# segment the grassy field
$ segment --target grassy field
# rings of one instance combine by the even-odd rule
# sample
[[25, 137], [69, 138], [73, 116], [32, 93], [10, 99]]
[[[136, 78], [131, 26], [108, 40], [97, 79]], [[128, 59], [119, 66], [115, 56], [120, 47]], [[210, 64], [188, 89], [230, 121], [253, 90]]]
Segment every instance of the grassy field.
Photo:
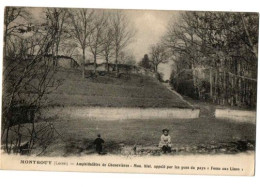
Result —
[[48, 105], [57, 106], [92, 106], [115, 107], [168, 107], [189, 108], [191, 107], [179, 99], [180, 98], [167, 89], [160, 83], [156, 79], [146, 76], [135, 74], [123, 74], [118, 78], [113, 74], [100, 75], [96, 77], [90, 77], [82, 79], [80, 70], [61, 70], [57, 72], [56, 77], [62, 79], [62, 85], [55, 91], [47, 96], [48, 98]]
[[[121, 154], [126, 155], [130, 154], [149, 155], [159, 155], [160, 153], [157, 148], [161, 133], [162, 128], [169, 128], [173, 144], [173, 150], [172, 154], [215, 154], [219, 153], [232, 154], [254, 149], [255, 143], [255, 132], [256, 126], [251, 124], [239, 123], [235, 123], [227, 121], [210, 118], [199, 118], [197, 119], [187, 120], [182, 119], [170, 120], [138, 120], [116, 121], [97, 121], [75, 120], [54, 122], [54, 126], [60, 134], [52, 145], [46, 150], [45, 155], [48, 156], [66, 156], [92, 154], [94, 153], [93, 141], [100, 132], [105, 141], [105, 151], [109, 154]], [[136, 147], [137, 151], [133, 152], [134, 147]]]

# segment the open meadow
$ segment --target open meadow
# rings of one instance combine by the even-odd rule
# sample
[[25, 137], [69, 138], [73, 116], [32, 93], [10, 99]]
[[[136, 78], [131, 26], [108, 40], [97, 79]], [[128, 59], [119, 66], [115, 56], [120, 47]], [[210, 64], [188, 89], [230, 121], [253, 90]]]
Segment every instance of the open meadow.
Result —
[[196, 119], [157, 120], [133, 120], [111, 121], [77, 120], [68, 120], [54, 121], [52, 122], [59, 135], [56, 134], [54, 142], [48, 147], [42, 155], [47, 156], [80, 156], [88, 154], [95, 154], [95, 149], [93, 143], [99, 133], [105, 141], [104, 150], [107, 154], [140, 155], [161, 155], [158, 145], [163, 128], [168, 128], [172, 139], [173, 147], [172, 155], [181, 154], [234, 154], [250, 150], [254, 150], [255, 144], [255, 132], [256, 126], [252, 124], [238, 123], [223, 120], [219, 120], [212, 118], [200, 118]]

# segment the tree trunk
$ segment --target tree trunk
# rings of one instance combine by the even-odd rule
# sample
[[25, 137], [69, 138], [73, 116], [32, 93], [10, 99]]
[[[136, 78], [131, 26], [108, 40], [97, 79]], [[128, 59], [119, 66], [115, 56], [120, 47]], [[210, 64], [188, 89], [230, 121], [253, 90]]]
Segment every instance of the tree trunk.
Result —
[[58, 66], [58, 59], [59, 61], [58, 57], [59, 45], [57, 41], [56, 45], [55, 58], [55, 67]]
[[7, 51], [7, 26], [6, 29], [4, 36], [4, 55], [3, 53], [4, 61], [6, 59]]
[[33, 149], [35, 138], [36, 134], [35, 136], [35, 125], [33, 120], [32, 125], [32, 131], [31, 136], [29, 141], [29, 145], [28, 150], [29, 148], [29, 152], [30, 154], [32, 149]]
[[82, 79], [85, 79], [85, 49], [86, 48], [82, 49], [83, 56], [82, 69]]
[[218, 103], [218, 98], [219, 100], [218, 95], [218, 86], [219, 88], [218, 81], [218, 68], [215, 73], [215, 89], [214, 87], [215, 91], [215, 103]]
[[107, 56], [106, 59], [106, 64], [107, 68], [106, 66], [107, 70], [107, 73], [109, 73], [109, 60]]
[[96, 77], [97, 73], [96, 68], [97, 68], [96, 55], [95, 53], [94, 55], [94, 74]]
[[[5, 22], [5, 26], [4, 41], [4, 55], [3, 53], [4, 60], [5, 60], [7, 53], [7, 41], [8, 27], [7, 22]], [[7, 19], [8, 14], [7, 13], [7, 9], [6, 7], [5, 14], [5, 18]]]
[[9, 146], [8, 145], [9, 141], [8, 143], [9, 139], [9, 134], [10, 124], [9, 124], [6, 131], [6, 137], [5, 142], [6, 140], [5, 144], [6, 152], [9, 153]]
[[257, 46], [254, 45], [252, 41], [251, 37], [249, 33], [249, 31], [246, 25], [244, 17], [242, 14], [243, 13], [240, 13], [242, 21], [243, 27], [244, 29], [249, 42], [250, 47], [251, 45], [252, 51], [254, 54], [256, 58], [257, 59], [258, 59], [258, 55]]
[[210, 96], [211, 100], [213, 96], [213, 87], [212, 74], [212, 70], [210, 67]]
[[193, 62], [191, 65], [192, 73], [193, 87], [196, 88], [196, 70], [194, 68]]
[[116, 77], [120, 76], [119, 75], [118, 61], [118, 55], [116, 51], [115, 65], [116, 63]]
[[18, 130], [18, 140], [17, 151], [19, 152], [21, 144], [21, 139], [22, 135], [20, 133], [20, 125], [19, 123]]
[[226, 95], [227, 91], [226, 93], [226, 73], [227, 72], [223, 71], [223, 91], [222, 89], [223, 95], [222, 93], [223, 99], [222, 97], [223, 101], [223, 105], [225, 105], [226, 101], [226, 97], [227, 99]]
[[157, 73], [158, 65], [159, 64], [155, 64], [154, 67], [154, 72]]
[[234, 96], [235, 92], [234, 89], [235, 91], [234, 81], [234, 77], [232, 74], [231, 79], [232, 90], [231, 99], [231, 106], [234, 106]]
[[[238, 87], [237, 92], [237, 105], [240, 106], [241, 106], [241, 93], [242, 89], [241, 84], [241, 79], [239, 76], [237, 79], [237, 89]], [[241, 65], [238, 61], [237, 75], [241, 75]]]

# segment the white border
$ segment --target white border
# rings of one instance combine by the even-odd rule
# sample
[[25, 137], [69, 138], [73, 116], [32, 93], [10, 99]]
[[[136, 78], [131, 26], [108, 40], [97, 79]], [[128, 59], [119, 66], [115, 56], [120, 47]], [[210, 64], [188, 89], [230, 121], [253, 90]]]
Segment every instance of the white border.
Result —
[[[137, 174], [112, 174], [65, 172], [53, 172], [11, 171], [0, 171], [0, 186], [28, 186], [46, 187], [46, 185], [55, 186], [111, 186], [155, 186], [159, 187], [164, 186], [209, 186], [213, 187], [228, 186], [244, 186], [257, 186], [256, 184], [260, 182], [260, 170], [259, 160], [256, 161], [256, 177], [250, 177], [200, 176], [163, 175]], [[260, 7], [258, 1], [260, 0], [218, 0], [214, 1], [206, 0], [180, 0], [176, 1], [172, 0], [149, 0], [145, 1], [139, 0], [124, 1], [120, 0], [40, 0], [1, 0], [0, 5], [0, 43], [3, 44], [3, 14], [4, 6], [30, 6], [75, 7], [102, 8], [144, 9], [187, 10], [207, 10], [230, 11], [240, 11], [259, 12]], [[256, 150], [258, 154], [260, 142], [259, 137], [259, 128], [257, 128], [257, 139]], [[2, 59], [3, 49], [4, 48], [0, 47], [0, 59]], [[259, 90], [258, 92], [258, 97], [259, 99]], [[258, 107], [260, 101], [258, 100]], [[259, 118], [259, 112], [257, 112], [258, 116]], [[257, 153], [256, 158], [259, 157]]]

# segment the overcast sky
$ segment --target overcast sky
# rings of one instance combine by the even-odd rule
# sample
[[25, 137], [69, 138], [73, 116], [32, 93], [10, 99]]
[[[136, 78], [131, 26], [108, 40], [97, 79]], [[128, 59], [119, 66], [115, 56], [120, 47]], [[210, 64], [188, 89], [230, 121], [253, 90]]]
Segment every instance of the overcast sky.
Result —
[[[129, 49], [133, 51], [133, 53], [136, 58], [137, 62], [141, 60], [141, 59], [144, 55], [149, 53], [149, 47], [153, 44], [155, 44], [160, 41], [160, 38], [166, 33], [167, 27], [168, 24], [170, 20], [175, 18], [179, 15], [177, 11], [173, 11], [139, 10], [125, 10], [127, 16], [132, 23], [136, 30], [137, 31], [135, 40], [129, 47]], [[172, 62], [167, 63], [169, 64], [163, 64], [159, 66], [159, 71], [161, 71], [164, 75], [164, 79], [168, 79], [170, 75]]]
[[132, 23], [135, 28], [137, 32], [136, 34], [135, 41], [131, 44], [129, 48], [133, 50], [134, 55], [136, 56], [137, 60], [141, 59], [149, 50], [149, 46], [158, 42], [163, 35], [165, 34], [169, 20], [173, 17], [177, 15], [177, 12], [171, 11], [167, 11], [135, 10], [125, 10], [126, 14], [129, 19]]

